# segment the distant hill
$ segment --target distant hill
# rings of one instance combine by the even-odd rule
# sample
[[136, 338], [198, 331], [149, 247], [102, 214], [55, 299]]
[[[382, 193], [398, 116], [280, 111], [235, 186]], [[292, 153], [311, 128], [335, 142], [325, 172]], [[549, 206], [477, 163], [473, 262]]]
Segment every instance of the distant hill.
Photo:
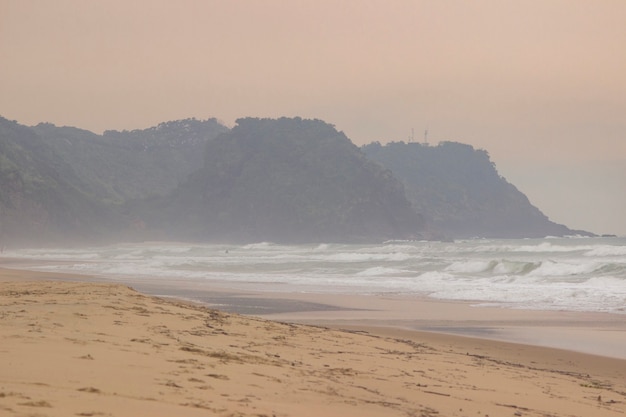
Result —
[[71, 127], [58, 127], [45, 123], [35, 126], [33, 130], [42, 137], [57, 155], [72, 167], [79, 178], [89, 185], [88, 192], [98, 199], [116, 203], [121, 203], [130, 199], [144, 198], [155, 194], [162, 195], [172, 190], [190, 174], [201, 167], [203, 163], [204, 148], [207, 142], [229, 129], [214, 119], [203, 120], [187, 119], [162, 123], [157, 126], [142, 130], [122, 131], [105, 131], [103, 135], [97, 135], [88, 131]]
[[149, 129], [128, 131], [108, 131], [101, 135], [72, 127], [58, 127], [48, 123], [42, 123], [34, 127], [27, 127], [0, 117], [0, 244], [21, 245], [38, 245], [78, 241], [126, 240], [146, 232], [140, 222], [126, 211], [125, 206], [130, 201], [170, 192], [193, 172], [203, 166], [205, 143], [228, 129], [213, 119], [203, 121], [191, 119], [163, 123]]
[[88, 187], [51, 147], [31, 129], [0, 117], [0, 245], [38, 245], [56, 242], [68, 243], [69, 240], [79, 238], [93, 238], [106, 229], [107, 225], [114, 221], [115, 215], [81, 189]]
[[370, 144], [359, 149], [344, 134], [323, 121], [297, 118], [266, 119], [240, 118], [232, 131], [215, 120], [188, 119], [163, 123], [148, 129], [128, 131], [107, 131], [102, 135], [71, 127], [59, 127], [45, 123], [30, 128], [0, 117], [0, 246], [58, 244], [146, 239], [191, 239], [203, 241], [355, 242], [400, 239], [495, 237], [537, 237], [549, 235], [587, 234], [552, 222], [519, 191], [498, 174], [487, 153], [459, 143], [446, 142], [435, 147], [404, 143]]
[[396, 177], [402, 181], [408, 198], [416, 209], [434, 229], [452, 238], [490, 237], [501, 238], [543, 237], [550, 235], [558, 236], [589, 233], [570, 230], [565, 226], [552, 222], [537, 208], [531, 204], [525, 195], [499, 175], [487, 152], [461, 143], [444, 142], [435, 147], [414, 143], [393, 142], [384, 146], [376, 142], [362, 147], [363, 152], [374, 161], [391, 170]]
[[[305, 120], [298, 118], [264, 119], [246, 118], [237, 120], [237, 126], [206, 145], [204, 166], [162, 203], [159, 223], [172, 234], [184, 231], [183, 237], [196, 239], [294, 242], [353, 241], [416, 238], [421, 236], [422, 222], [412, 209], [404, 194], [402, 185], [386, 170], [369, 160], [344, 134], [337, 131], [333, 126], [318, 120]], [[147, 227], [156, 227], [154, 219]]]

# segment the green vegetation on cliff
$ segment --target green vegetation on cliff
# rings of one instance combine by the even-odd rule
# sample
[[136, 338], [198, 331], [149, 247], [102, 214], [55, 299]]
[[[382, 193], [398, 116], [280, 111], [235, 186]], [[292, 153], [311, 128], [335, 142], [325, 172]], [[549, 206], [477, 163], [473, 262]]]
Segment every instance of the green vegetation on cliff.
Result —
[[31, 128], [0, 117], [0, 245], [34, 245], [67, 243], [73, 240], [188, 239], [207, 241], [350, 242], [401, 239], [489, 237], [533, 237], [582, 233], [550, 221], [519, 191], [498, 174], [487, 153], [459, 143], [446, 142], [434, 147], [411, 143], [370, 144], [359, 149], [344, 134], [323, 121], [294, 118], [269, 119], [243, 118], [230, 130], [213, 119], [203, 121], [191, 119], [163, 123], [148, 129], [118, 132], [109, 130], [102, 135], [71, 127], [59, 127], [43, 123]]
[[359, 149], [343, 134], [323, 121], [282, 118], [278, 120], [247, 118], [238, 120], [234, 128], [207, 144], [203, 168], [197, 172], [168, 199], [163, 224], [171, 224], [186, 231], [185, 236], [194, 238], [287, 241], [292, 242], [382, 240], [392, 238], [414, 238], [420, 236], [422, 224], [405, 197], [402, 186], [389, 172], [367, 159]]
[[105, 228], [113, 215], [76, 185], [86, 186], [69, 165], [67, 164], [31, 129], [0, 117], [0, 244], [43, 244], [62, 241], [67, 243], [68, 239], [77, 238], [92, 238]]
[[213, 119], [202, 121], [192, 119], [163, 123], [150, 129], [118, 132], [108, 131], [101, 135], [72, 127], [59, 127], [46, 123], [27, 127], [0, 117], [0, 244], [16, 245], [21, 244], [38, 245], [87, 240], [92, 241], [131, 239], [135, 233], [142, 234], [141, 223], [124, 211], [125, 204], [130, 200], [165, 194], [171, 191], [191, 173], [202, 166], [205, 143], [228, 129]]
[[476, 150], [468, 145], [452, 142], [444, 142], [435, 147], [414, 143], [393, 142], [382, 147], [378, 142], [361, 147], [368, 157], [392, 171], [395, 176], [403, 182], [407, 196], [415, 209], [423, 215], [431, 226], [445, 235], [455, 238], [484, 237], [542, 237], [548, 235], [566, 235], [575, 233], [564, 226], [552, 222], [537, 208], [531, 204], [525, 195], [499, 175], [487, 152], [483, 150]]
[[188, 119], [163, 123], [155, 127], [141, 130], [123, 131], [105, 131], [103, 135], [97, 135], [88, 131], [71, 127], [59, 127], [49, 124], [39, 124], [32, 129], [43, 138], [56, 154], [71, 166], [84, 183], [88, 184], [88, 192], [96, 198], [115, 203], [121, 203], [130, 199], [144, 198], [153, 195], [163, 195], [171, 191], [191, 173], [202, 166], [204, 149], [207, 142], [228, 129], [213, 119], [205, 120]]

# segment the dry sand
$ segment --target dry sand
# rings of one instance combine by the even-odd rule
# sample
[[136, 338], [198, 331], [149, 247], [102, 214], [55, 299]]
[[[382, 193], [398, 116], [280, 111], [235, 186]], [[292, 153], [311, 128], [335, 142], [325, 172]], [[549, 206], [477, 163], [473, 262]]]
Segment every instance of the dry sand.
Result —
[[196, 305], [145, 296], [125, 286], [83, 281], [31, 281], [35, 278], [68, 278], [51, 274], [0, 270], [0, 353], [0, 416], [415, 416], [620, 416], [626, 414], [626, 361], [559, 350], [401, 329], [364, 327], [347, 331], [272, 321], [216, 311]]

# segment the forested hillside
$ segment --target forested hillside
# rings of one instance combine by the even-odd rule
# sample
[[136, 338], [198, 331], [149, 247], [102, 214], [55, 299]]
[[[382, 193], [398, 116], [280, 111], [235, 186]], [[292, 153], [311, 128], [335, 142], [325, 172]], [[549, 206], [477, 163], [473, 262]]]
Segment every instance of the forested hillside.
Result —
[[59, 127], [44, 123], [30, 128], [0, 117], [0, 245], [33, 245], [154, 239], [190, 239], [202, 241], [351, 242], [408, 239], [491, 237], [537, 237], [549, 235], [586, 234], [554, 223], [529, 202], [525, 195], [499, 175], [487, 152], [449, 141], [433, 147], [412, 143], [370, 144], [359, 149], [341, 132], [323, 121], [297, 118], [266, 119], [240, 118], [232, 130], [212, 119], [171, 121], [148, 129], [97, 134], [72, 127]]
[[205, 120], [187, 119], [162, 123], [157, 126], [142, 130], [122, 131], [105, 131], [103, 135], [97, 135], [88, 131], [71, 127], [59, 127], [49, 124], [39, 124], [32, 129], [48, 143], [53, 151], [73, 168], [78, 176], [89, 185], [89, 191], [94, 197], [111, 202], [120, 203], [130, 199], [143, 198], [154, 194], [163, 195], [172, 190], [191, 173], [201, 167], [203, 163], [204, 148], [207, 142], [228, 129], [214, 119]]
[[204, 148], [207, 142], [228, 129], [213, 119], [203, 121], [192, 119], [163, 123], [150, 129], [127, 131], [108, 131], [101, 135], [72, 127], [59, 127], [46, 123], [28, 127], [0, 117], [0, 245], [37, 245], [91, 241], [96, 242], [133, 239], [148, 235], [139, 218], [125, 208], [129, 201], [155, 195], [164, 195], [171, 191], [191, 173], [203, 165]]
[[392, 238], [420, 238], [424, 224], [411, 208], [404, 194], [402, 186], [390, 173], [371, 161], [343, 134], [330, 125], [321, 121], [283, 118], [278, 120], [246, 118], [238, 120], [234, 128], [207, 144], [203, 168], [163, 203], [158, 222], [149, 222], [148, 227], [158, 224], [169, 225], [168, 232], [173, 233], [184, 230], [185, 237], [219, 239], [287, 241], [292, 242], [382, 240]]
[[94, 238], [102, 235], [110, 224], [115, 222], [115, 214], [84, 192], [89, 186], [79, 178], [71, 167], [40, 137], [31, 129], [0, 117], [0, 242], [2, 246], [27, 244], [36, 245], [62, 241], [66, 243], [71, 239], [82, 238]]
[[435, 229], [450, 237], [457, 238], [482, 237], [542, 237], [548, 235], [559, 236], [585, 232], [573, 231], [564, 226], [550, 221], [539, 209], [532, 205], [525, 195], [499, 175], [487, 152], [483, 150], [476, 150], [468, 145], [452, 142], [443, 142], [438, 147], [414, 143], [393, 142], [383, 146], [377, 142], [361, 148], [367, 156], [393, 172], [395, 176], [403, 182], [407, 196], [417, 211], [423, 214], [427, 221]]

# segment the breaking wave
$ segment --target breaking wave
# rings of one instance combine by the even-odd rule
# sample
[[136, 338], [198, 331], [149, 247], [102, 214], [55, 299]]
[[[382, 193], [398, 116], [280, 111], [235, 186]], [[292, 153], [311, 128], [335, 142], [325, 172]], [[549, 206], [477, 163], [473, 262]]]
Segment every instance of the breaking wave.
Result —
[[551, 309], [608, 312], [626, 315], [626, 238], [604, 239], [600, 238], [570, 239], [551, 238], [516, 240], [472, 240], [452, 242], [388, 242], [377, 245], [325, 244], [311, 245], [282, 245], [266, 242], [245, 245], [164, 243], [160, 242], [85, 248], [5, 251], [4, 256], [26, 261], [39, 260], [31, 268], [36, 269], [96, 274], [122, 281], [141, 280], [153, 283], [190, 281], [235, 288], [273, 291], [369, 294], [412, 294], [450, 300], [469, 300], [475, 303], [529, 309]]

